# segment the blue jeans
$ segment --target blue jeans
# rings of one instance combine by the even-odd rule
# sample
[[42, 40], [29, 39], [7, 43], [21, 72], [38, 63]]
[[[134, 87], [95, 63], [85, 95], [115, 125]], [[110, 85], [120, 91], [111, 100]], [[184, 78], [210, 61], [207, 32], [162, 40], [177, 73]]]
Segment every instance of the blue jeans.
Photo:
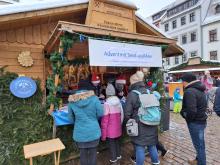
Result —
[[[135, 145], [136, 157], [136, 165], [144, 165], [145, 155], [145, 148], [146, 148], [145, 146]], [[156, 145], [151, 146], [153, 145], [149, 146], [147, 146], [149, 154], [150, 154], [152, 164], [159, 164], [158, 152], [156, 146]]]
[[207, 124], [190, 123], [186, 124], [188, 125], [189, 132], [192, 140], [193, 145], [196, 151], [197, 155], [196, 160], [197, 158], [198, 164], [199, 165], [206, 165], [206, 160], [205, 143], [204, 135], [205, 129]]

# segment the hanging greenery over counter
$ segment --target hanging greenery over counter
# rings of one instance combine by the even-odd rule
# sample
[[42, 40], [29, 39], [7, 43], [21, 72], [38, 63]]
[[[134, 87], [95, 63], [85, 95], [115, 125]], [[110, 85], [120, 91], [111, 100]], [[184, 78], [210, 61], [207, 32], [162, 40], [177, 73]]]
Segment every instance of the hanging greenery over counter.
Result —
[[78, 37], [68, 33], [66, 33], [60, 38], [61, 42], [59, 50], [61, 50], [59, 52], [55, 52], [51, 54], [49, 60], [51, 64], [52, 70], [52, 75], [50, 75], [47, 79], [47, 89], [49, 90], [49, 94], [47, 97], [47, 102], [48, 106], [51, 105], [51, 110], [58, 109], [62, 104], [62, 100], [60, 96], [60, 95], [62, 91], [62, 82], [64, 74], [63, 67], [68, 64], [68, 61], [66, 56], [69, 49], [72, 47], [73, 43], [77, 42], [79, 40]]
[[[0, 131], [0, 165], [19, 165], [24, 164], [23, 144], [24, 145], [37, 142], [49, 139], [51, 139], [52, 133], [52, 122], [51, 117], [47, 115], [46, 107], [42, 104], [43, 94], [40, 88], [40, 81], [37, 81], [37, 90], [35, 94], [31, 97], [27, 99], [21, 99], [13, 96], [9, 89], [10, 82], [19, 76], [13, 73], [5, 72], [3, 68], [0, 68]], [[33, 161], [39, 165], [47, 165], [51, 164], [51, 157], [41, 157]]]

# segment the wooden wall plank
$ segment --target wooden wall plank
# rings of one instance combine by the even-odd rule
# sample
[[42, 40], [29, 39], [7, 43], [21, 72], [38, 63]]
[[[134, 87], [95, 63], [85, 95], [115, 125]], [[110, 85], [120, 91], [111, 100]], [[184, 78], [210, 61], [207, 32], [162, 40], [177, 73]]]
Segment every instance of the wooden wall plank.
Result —
[[48, 25], [46, 24], [42, 24], [41, 27], [41, 41], [43, 42], [40, 42], [44, 45], [46, 45], [47, 41], [48, 43], [49, 36], [49, 32]]
[[15, 31], [13, 28], [12, 30], [8, 30], [6, 34], [7, 34], [7, 41], [10, 42], [16, 42], [16, 36]]
[[34, 25], [33, 28], [33, 43], [37, 44], [41, 44], [41, 30], [40, 25]]
[[24, 34], [25, 36], [24, 32], [24, 28], [20, 28], [16, 30], [16, 39], [18, 43], [24, 43]]
[[[16, 51], [18, 52], [14, 51], [2, 51], [0, 48], [0, 59], [16, 59], [14, 58], [18, 59], [17, 58], [20, 53], [21, 52]], [[31, 52], [31, 57], [35, 60], [43, 60], [44, 59], [44, 55], [40, 53], [35, 53]]]
[[39, 47], [39, 48], [32, 46], [29, 47], [28, 45], [24, 45], [16, 44], [12, 45], [4, 44], [0, 44], [0, 51], [8, 51], [12, 52], [16, 51], [14, 52], [25, 51], [31, 51], [33, 53], [41, 53], [42, 55], [43, 51], [43, 47]]
[[0, 31], [0, 41], [6, 41], [6, 31]]
[[[14, 66], [19, 65], [20, 65], [20, 64], [17, 59], [18, 58], [9, 58], [5, 57], [7, 58], [0, 58], [0, 65]], [[35, 59], [33, 65], [34, 66], [43, 66], [44, 64], [44, 60], [42, 59], [43, 60], [37, 59]]]
[[30, 44], [33, 43], [33, 37], [32, 30], [32, 26], [27, 26], [29, 27], [25, 27], [25, 42]]
[[[43, 66], [36, 66], [28, 67], [28, 68], [16, 65], [12, 65], [14, 66], [8, 66], [6, 70], [17, 73], [22, 73], [20, 72], [25, 73], [41, 73], [43, 76]], [[4, 66], [6, 65], [0, 65], [0, 67]]]

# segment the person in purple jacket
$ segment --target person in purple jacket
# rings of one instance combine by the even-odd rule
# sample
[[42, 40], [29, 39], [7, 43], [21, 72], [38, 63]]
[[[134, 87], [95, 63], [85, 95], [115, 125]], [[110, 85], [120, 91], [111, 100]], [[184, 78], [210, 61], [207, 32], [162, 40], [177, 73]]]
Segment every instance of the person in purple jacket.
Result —
[[119, 142], [119, 138], [121, 137], [122, 133], [123, 112], [123, 109], [121, 103], [119, 99], [116, 95], [115, 89], [113, 85], [109, 83], [107, 86], [106, 91], [107, 100], [106, 101], [104, 104], [104, 116], [102, 117], [101, 126], [102, 137], [101, 137], [104, 142], [107, 138], [107, 140], [109, 144], [111, 158], [110, 159], [110, 163], [114, 164], [123, 157], [121, 157]]

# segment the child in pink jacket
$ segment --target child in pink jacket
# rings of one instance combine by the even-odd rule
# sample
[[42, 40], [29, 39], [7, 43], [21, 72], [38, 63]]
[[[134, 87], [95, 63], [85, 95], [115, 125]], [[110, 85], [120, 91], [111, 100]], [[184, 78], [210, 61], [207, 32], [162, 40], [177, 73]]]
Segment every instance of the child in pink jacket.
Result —
[[115, 89], [113, 85], [109, 83], [106, 89], [106, 93], [107, 99], [105, 103], [104, 104], [104, 115], [101, 122], [102, 139], [104, 142], [107, 138], [109, 145], [111, 156], [110, 162], [113, 163], [114, 163], [121, 159], [120, 148], [119, 143], [119, 139], [122, 134], [123, 111], [119, 98], [114, 95], [116, 95]]

